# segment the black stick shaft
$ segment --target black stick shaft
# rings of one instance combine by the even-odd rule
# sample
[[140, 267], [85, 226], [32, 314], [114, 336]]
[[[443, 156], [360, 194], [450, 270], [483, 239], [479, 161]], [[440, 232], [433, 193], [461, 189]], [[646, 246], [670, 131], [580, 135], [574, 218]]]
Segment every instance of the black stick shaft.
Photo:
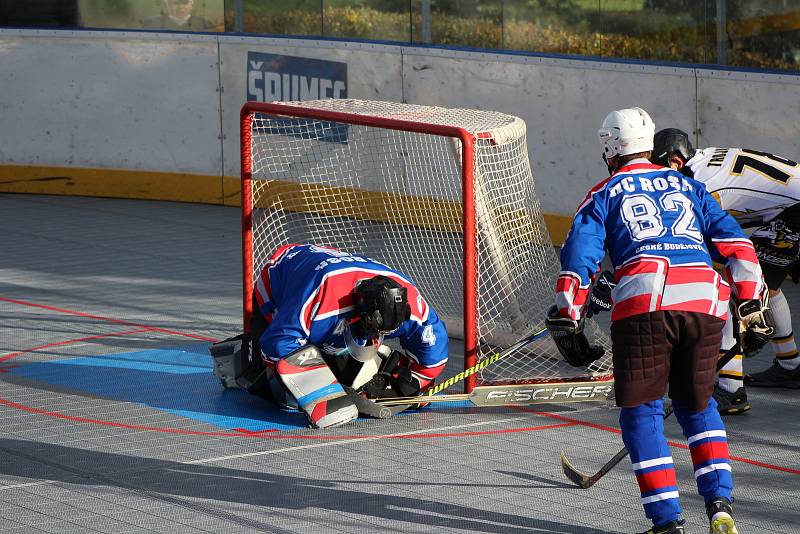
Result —
[[[625, 446], [607, 462], [602, 466], [598, 472], [591, 476], [584, 475], [577, 471], [569, 462], [565, 462], [562, 454], [562, 468], [568, 478], [584, 488], [588, 488], [610, 471], [623, 459], [627, 456], [629, 452]], [[721, 370], [724, 366], [734, 358], [739, 351], [739, 344], [737, 343], [727, 351], [718, 361], [716, 365], [717, 371]], [[671, 407], [665, 411], [664, 419], [668, 418], [673, 412]]]

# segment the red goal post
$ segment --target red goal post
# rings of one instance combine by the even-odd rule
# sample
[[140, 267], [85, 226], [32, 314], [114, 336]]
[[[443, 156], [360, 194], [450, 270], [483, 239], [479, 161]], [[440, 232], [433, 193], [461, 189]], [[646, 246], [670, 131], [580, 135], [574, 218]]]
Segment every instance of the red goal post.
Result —
[[[502, 113], [361, 100], [324, 100], [320, 101], [260, 103], [248, 102], [241, 110], [241, 171], [243, 258], [243, 300], [245, 329], [249, 319], [253, 284], [259, 268], [274, 249], [288, 242], [312, 243], [364, 254], [407, 274], [447, 324], [450, 335], [464, 339], [464, 368], [471, 367], [491, 354], [540, 328], [551, 301], [558, 265], [533, 188], [533, 179], [528, 162], [524, 120]], [[477, 387], [607, 379], [611, 361], [606, 357], [587, 370], [575, 370], [564, 364], [548, 338], [516, 356], [505, 358], [466, 380], [467, 393]], [[592, 322], [589, 334], [608, 346], [607, 339]]]

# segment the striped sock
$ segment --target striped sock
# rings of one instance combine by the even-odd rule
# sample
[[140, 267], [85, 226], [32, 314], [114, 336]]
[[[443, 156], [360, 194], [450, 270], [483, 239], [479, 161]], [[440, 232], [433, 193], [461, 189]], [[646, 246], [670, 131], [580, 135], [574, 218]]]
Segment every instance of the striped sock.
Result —
[[630, 454], [633, 469], [640, 489], [641, 501], [646, 515], [656, 526], [679, 520], [681, 512], [676, 474], [671, 453], [664, 434], [663, 420], [664, 416], [663, 404], [660, 399], [632, 408], [622, 408], [620, 414], [620, 422], [623, 440]]
[[[738, 353], [720, 370], [718, 383], [723, 390], [734, 394], [739, 388], [743, 387], [743, 355]], [[723, 356], [725, 352], [721, 351], [719, 356]]]
[[793, 334], [790, 308], [786, 299], [782, 292], [778, 291], [776, 295], [770, 298], [769, 303], [775, 322], [775, 335], [771, 341], [771, 345], [780, 366], [788, 370], [793, 370], [800, 366], [800, 355]]
[[704, 498], [706, 502], [718, 497], [724, 497], [730, 501], [732, 500], [733, 482], [729, 457], [727, 437], [724, 425], [717, 409], [717, 403], [712, 397], [704, 411], [694, 412], [691, 407], [679, 402], [673, 402], [674, 412], [682, 428], [690, 449], [698, 491]]

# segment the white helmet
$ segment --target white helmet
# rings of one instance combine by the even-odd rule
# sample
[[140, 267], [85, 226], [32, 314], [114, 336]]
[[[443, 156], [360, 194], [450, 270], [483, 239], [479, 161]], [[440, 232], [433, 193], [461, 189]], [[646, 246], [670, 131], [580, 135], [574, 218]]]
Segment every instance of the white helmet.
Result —
[[653, 138], [655, 131], [655, 125], [651, 118], [646, 111], [637, 107], [628, 109], [616, 110], [608, 114], [598, 132], [599, 139], [603, 147], [606, 160], [618, 155], [626, 155], [653, 150]]

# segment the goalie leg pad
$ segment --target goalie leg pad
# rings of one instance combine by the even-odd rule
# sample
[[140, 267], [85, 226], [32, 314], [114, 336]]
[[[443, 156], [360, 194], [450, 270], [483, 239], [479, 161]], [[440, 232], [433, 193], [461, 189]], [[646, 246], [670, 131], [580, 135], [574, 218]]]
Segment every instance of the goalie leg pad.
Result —
[[381, 357], [377, 354], [368, 361], [362, 363], [360, 368], [350, 384], [352, 388], [357, 390], [372, 379], [378, 372], [382, 361]]
[[341, 425], [358, 418], [358, 409], [345, 392], [315, 346], [309, 344], [276, 363], [277, 375], [290, 394], [296, 398], [300, 409], [307, 415], [312, 426], [316, 428], [326, 428]]
[[211, 345], [209, 350], [213, 360], [213, 372], [226, 389], [245, 389], [249, 391], [252, 384], [256, 382], [264, 367], [259, 356], [254, 355], [252, 349], [252, 341], [249, 335], [245, 333]]
[[339, 382], [344, 386], [348, 386], [356, 390], [372, 379], [374, 375], [378, 373], [382, 360], [379, 353], [373, 356], [368, 360], [364, 362], [359, 361], [348, 355], [323, 355], [324, 359], [332, 371]]

